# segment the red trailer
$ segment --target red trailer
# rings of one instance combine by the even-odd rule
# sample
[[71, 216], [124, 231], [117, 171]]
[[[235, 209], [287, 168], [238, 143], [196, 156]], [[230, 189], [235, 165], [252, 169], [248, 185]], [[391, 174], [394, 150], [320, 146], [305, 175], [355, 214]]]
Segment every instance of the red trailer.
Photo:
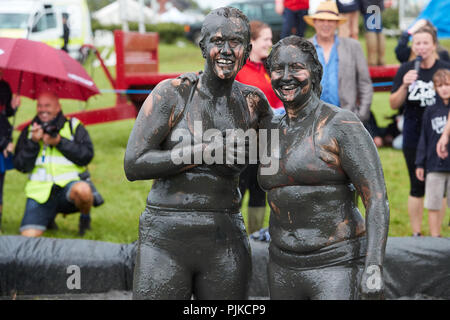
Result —
[[392, 87], [392, 82], [397, 72], [399, 65], [388, 65], [384, 66], [379, 66], [369, 67], [369, 71], [372, 81], [374, 87], [374, 91], [378, 92], [381, 91], [391, 91]]

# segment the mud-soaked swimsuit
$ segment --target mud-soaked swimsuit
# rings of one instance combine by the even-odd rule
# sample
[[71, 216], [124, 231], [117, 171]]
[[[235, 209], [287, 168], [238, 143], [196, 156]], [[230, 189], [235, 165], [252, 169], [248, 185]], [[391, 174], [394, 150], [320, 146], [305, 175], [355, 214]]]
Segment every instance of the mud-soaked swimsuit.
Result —
[[246, 299], [248, 288], [247, 284], [250, 276], [251, 265], [249, 244], [243, 220], [241, 213], [184, 211], [165, 209], [147, 206], [140, 218], [139, 237], [139, 246], [136, 263], [134, 281], [134, 298], [161, 299], [190, 299], [192, 294], [199, 299]]
[[[244, 222], [239, 207], [238, 173], [227, 173], [228, 168], [218, 168], [219, 165], [200, 165], [180, 174], [172, 176], [168, 179], [155, 179], [149, 195], [145, 211], [141, 214], [139, 228], [139, 242], [134, 276], [133, 299], [190, 299], [193, 294], [196, 299], [248, 299], [248, 286], [251, 270], [251, 259], [249, 242], [246, 234]], [[176, 143], [171, 140], [171, 135], [177, 129], [189, 130], [192, 135], [193, 112], [197, 106], [192, 107], [191, 99], [193, 95], [191, 91], [190, 97], [179, 121], [174, 126], [162, 146], [166, 150], [171, 150]], [[225, 175], [219, 177], [218, 169]], [[209, 179], [207, 184], [201, 183], [207, 178]]]
[[[358, 293], [357, 286], [363, 270], [366, 247], [366, 238], [360, 230], [364, 230], [364, 221], [355, 204], [355, 189], [340, 166], [333, 153], [327, 153], [315, 139], [331, 134], [326, 131], [337, 112], [332, 106], [321, 104], [308, 106], [308, 113], [302, 121], [302, 126], [282, 130], [280, 137], [281, 143], [280, 171], [275, 176], [259, 176], [262, 188], [268, 191], [268, 200], [271, 206], [270, 228], [271, 242], [269, 249], [269, 261], [268, 270], [270, 295], [271, 299], [356, 299]], [[319, 126], [325, 130], [319, 132]]]
[[327, 246], [313, 252], [303, 254], [282, 250], [272, 243], [269, 245], [269, 263], [268, 268], [270, 295], [272, 299], [312, 299], [331, 300], [335, 299], [350, 300], [358, 299], [358, 288], [355, 284], [359, 283], [364, 266], [366, 246], [366, 237], [361, 237], [355, 239], [347, 240]]

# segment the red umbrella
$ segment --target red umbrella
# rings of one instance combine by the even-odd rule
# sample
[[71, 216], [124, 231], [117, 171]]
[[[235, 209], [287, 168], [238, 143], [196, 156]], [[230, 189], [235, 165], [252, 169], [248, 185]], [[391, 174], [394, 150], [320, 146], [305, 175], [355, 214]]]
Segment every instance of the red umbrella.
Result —
[[60, 98], [74, 99], [86, 101], [90, 96], [100, 93], [92, 79], [86, 72], [80, 63], [61, 50], [53, 48], [44, 43], [25, 39], [0, 38], [0, 68], [4, 69], [3, 74], [3, 79], [9, 83], [13, 92], [25, 96], [36, 99], [40, 91], [51, 89]]

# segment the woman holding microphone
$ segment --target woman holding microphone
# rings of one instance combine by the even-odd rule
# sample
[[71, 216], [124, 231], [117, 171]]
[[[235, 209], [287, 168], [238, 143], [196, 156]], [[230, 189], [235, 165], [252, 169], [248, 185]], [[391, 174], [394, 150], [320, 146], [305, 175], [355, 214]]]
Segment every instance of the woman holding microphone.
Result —
[[450, 68], [450, 64], [440, 60], [436, 52], [437, 46], [437, 37], [436, 33], [433, 29], [426, 27], [422, 27], [413, 34], [412, 43], [412, 51], [416, 58], [401, 65], [395, 77], [389, 101], [392, 109], [396, 109], [403, 108], [404, 116], [403, 141], [403, 152], [407, 166], [411, 185], [410, 190], [410, 195], [408, 201], [408, 211], [410, 218], [413, 236], [421, 236], [421, 227], [423, 212], [423, 199], [425, 188], [424, 182], [418, 180], [415, 175], [415, 164], [417, 145], [419, 140], [422, 118], [425, 108], [435, 105], [436, 101], [436, 93], [433, 85], [432, 78], [435, 72], [441, 68]]

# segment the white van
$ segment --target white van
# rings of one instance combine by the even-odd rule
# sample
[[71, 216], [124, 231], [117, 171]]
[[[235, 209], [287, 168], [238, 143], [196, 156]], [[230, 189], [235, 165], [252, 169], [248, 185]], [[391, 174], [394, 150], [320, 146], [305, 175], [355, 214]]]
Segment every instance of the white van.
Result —
[[62, 13], [68, 14], [68, 24], [70, 31], [69, 43], [68, 45], [69, 53], [75, 58], [80, 59], [80, 54], [79, 50], [82, 44], [92, 44], [93, 39], [92, 34], [89, 11], [86, 0], [0, 0], [0, 37], [25, 38], [44, 42], [56, 48], [61, 48], [63, 44], [63, 32]]

